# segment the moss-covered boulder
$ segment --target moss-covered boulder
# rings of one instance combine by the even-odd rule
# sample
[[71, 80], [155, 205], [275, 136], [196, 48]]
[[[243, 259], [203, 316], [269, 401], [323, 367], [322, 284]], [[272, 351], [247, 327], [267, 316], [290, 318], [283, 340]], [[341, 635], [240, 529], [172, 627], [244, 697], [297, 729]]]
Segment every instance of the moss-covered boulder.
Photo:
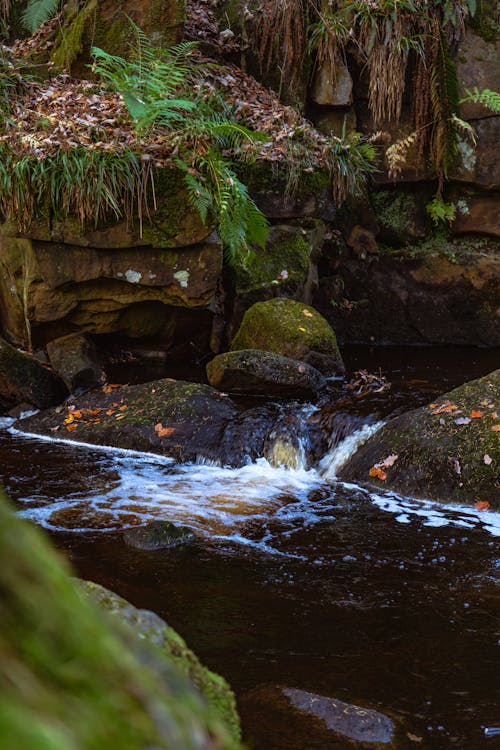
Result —
[[235, 750], [240, 747], [232, 695], [224, 683], [203, 670], [181, 639], [168, 630], [168, 647], [154, 642], [154, 636], [161, 638], [162, 629], [152, 630], [150, 639], [141, 638], [124, 624], [105, 616], [83, 593], [37, 529], [14, 515], [4, 499], [0, 497], [0, 615], [2, 626], [0, 641], [0, 732], [2, 750], [98, 750], [105, 747], [120, 750], [142, 750], [146, 748], [196, 750]]
[[344, 367], [334, 332], [326, 320], [312, 307], [290, 299], [278, 298], [264, 302], [256, 303], [245, 313], [240, 327], [231, 344], [231, 351], [246, 349], [259, 349], [272, 352], [310, 364], [324, 374], [333, 375], [345, 372]]
[[75, 333], [52, 340], [47, 346], [47, 352], [52, 368], [61, 377], [69, 391], [73, 392], [79, 389], [87, 389], [96, 387], [104, 382], [105, 377], [102, 368], [102, 364], [96, 346], [88, 336], [79, 333]]
[[302, 362], [270, 352], [251, 349], [228, 352], [217, 356], [207, 365], [207, 375], [209, 383], [214, 387], [232, 393], [288, 398], [304, 398], [308, 399], [317, 397], [326, 386], [325, 379], [318, 370]]
[[237, 412], [235, 405], [228, 398], [209, 386], [167, 379], [163, 379], [144, 384], [100, 389], [89, 392], [71, 400], [64, 409], [50, 409], [18, 422], [17, 426], [24, 431], [63, 437], [71, 440], [149, 452], [171, 457], [179, 461], [193, 461], [200, 455], [210, 459], [218, 458], [217, 450], [226, 426]]
[[4, 410], [21, 403], [28, 403], [42, 409], [59, 404], [67, 393], [63, 381], [48, 368], [36, 359], [20, 352], [5, 341], [0, 338], [0, 411]]
[[133, 630], [134, 634], [151, 646], [162, 659], [171, 664], [193, 684], [208, 704], [220, 718], [223, 725], [229, 729], [234, 748], [239, 747], [240, 733], [240, 725], [234, 694], [224, 678], [212, 672], [202, 665], [196, 655], [190, 650], [181, 636], [156, 614], [150, 611], [137, 608], [113, 592], [93, 582], [82, 581], [81, 586], [84, 592], [102, 609]]
[[[373, 435], [354, 455], [339, 474], [346, 481], [360, 481], [381, 488], [393, 489], [406, 495], [437, 500], [442, 502], [489, 503], [492, 508], [500, 508], [500, 369], [482, 378], [472, 381], [442, 396], [434, 403], [398, 416]], [[397, 456], [388, 466], [384, 465], [388, 456]]]

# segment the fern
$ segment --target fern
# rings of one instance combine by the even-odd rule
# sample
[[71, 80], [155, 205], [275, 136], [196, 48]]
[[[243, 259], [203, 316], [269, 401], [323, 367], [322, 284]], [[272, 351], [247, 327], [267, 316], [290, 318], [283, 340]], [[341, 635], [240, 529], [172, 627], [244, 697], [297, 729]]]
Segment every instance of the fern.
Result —
[[460, 105], [469, 102], [478, 103], [483, 105], [494, 112], [500, 112], [500, 94], [496, 92], [486, 89], [480, 90], [476, 87], [472, 90], [466, 89], [467, 96], [460, 101]]
[[40, 26], [52, 17], [58, 11], [61, 4], [60, 0], [29, 0], [28, 4], [24, 12], [22, 19], [24, 24], [28, 31], [32, 33], [37, 30]]

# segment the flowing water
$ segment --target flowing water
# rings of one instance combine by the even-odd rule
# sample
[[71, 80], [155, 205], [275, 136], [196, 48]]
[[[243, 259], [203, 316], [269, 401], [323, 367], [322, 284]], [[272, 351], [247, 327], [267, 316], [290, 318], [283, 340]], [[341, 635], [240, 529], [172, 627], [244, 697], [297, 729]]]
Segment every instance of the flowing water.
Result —
[[[73, 562], [79, 575], [101, 582], [140, 606], [153, 609], [175, 627], [208, 665], [226, 676], [238, 694], [246, 737], [260, 750], [283, 747], [273, 728], [261, 730], [245, 694], [260, 685], [273, 684], [303, 690], [378, 709], [402, 720], [410, 747], [473, 750], [500, 748], [500, 736], [486, 737], [485, 728], [500, 725], [500, 514], [413, 500], [382, 491], [377, 494], [336, 481], [336, 471], [356, 446], [388, 416], [434, 398], [435, 394], [495, 368], [490, 353], [455, 352], [460, 365], [446, 352], [416, 366], [414, 349], [411, 362], [380, 360], [393, 385], [390, 391], [364, 399], [352, 415], [357, 427], [330, 450], [316, 469], [306, 470], [300, 450], [295, 452], [290, 468], [272, 466], [265, 458], [236, 470], [209, 465], [178, 465], [158, 457], [24, 436], [5, 419], [0, 430], [0, 477], [22, 515], [42, 525]], [[159, 518], [179, 522], [197, 531], [197, 542], [177, 549], [148, 552], [127, 547], [122, 538], [123, 529]], [[366, 351], [351, 353], [351, 362], [368, 365]], [[289, 750], [308, 750], [307, 741], [299, 736]], [[308, 409], [296, 407], [296, 417]]]

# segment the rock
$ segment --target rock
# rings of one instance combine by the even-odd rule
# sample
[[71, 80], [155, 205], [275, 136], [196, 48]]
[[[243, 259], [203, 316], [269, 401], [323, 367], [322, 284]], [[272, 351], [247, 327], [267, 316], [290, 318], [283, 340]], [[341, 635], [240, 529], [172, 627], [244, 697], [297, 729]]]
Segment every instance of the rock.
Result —
[[463, 194], [455, 198], [453, 202], [456, 208], [456, 215], [452, 225], [452, 230], [454, 234], [463, 234], [475, 232], [500, 237], [500, 197], [497, 195], [471, 195]]
[[[374, 261], [345, 258], [337, 275], [322, 278], [313, 304], [330, 321], [341, 341], [353, 343], [406, 344], [445, 344], [477, 346], [500, 346], [500, 260], [498, 240], [477, 238], [450, 241], [437, 238], [403, 248], [400, 257], [381, 253]], [[337, 302], [339, 294], [349, 302], [345, 307]], [[338, 303], [334, 307], [331, 300]]]
[[355, 225], [352, 229], [347, 239], [347, 244], [356, 256], [362, 259], [366, 258], [367, 254], [378, 254], [378, 246], [373, 232], [359, 225]]
[[353, 101], [353, 82], [347, 66], [339, 60], [334, 69], [327, 63], [318, 66], [314, 76], [311, 92], [311, 98], [316, 104], [340, 107], [350, 106]]
[[[0, 662], [0, 730], [3, 750], [17, 750], [34, 747], [51, 749], [112, 747], [116, 750], [142, 750], [146, 748], [196, 750], [237, 750], [240, 746], [233, 697], [225, 682], [204, 670], [176, 633], [150, 615], [148, 632], [144, 617], [143, 639], [127, 625], [104, 613], [84, 595], [62, 561], [35, 526], [18, 518], [7, 505], [2, 495], [0, 503], [0, 617], [2, 624], [2, 651], [5, 656]], [[135, 610], [137, 621], [142, 616]]]
[[[456, 58], [457, 78], [460, 85], [460, 98], [466, 98], [466, 89], [472, 90], [477, 87], [480, 91], [487, 89], [494, 91], [500, 91], [500, 39], [493, 42], [486, 41], [479, 35], [468, 29], [458, 49]], [[471, 102], [467, 102], [461, 105], [461, 117], [468, 120], [473, 120], [494, 115], [492, 111], [482, 105]]]
[[52, 368], [63, 380], [70, 394], [82, 389], [87, 390], [102, 385], [105, 379], [97, 349], [92, 340], [87, 335], [76, 333], [55, 339], [47, 344], [47, 351]]
[[195, 539], [195, 534], [187, 527], [175, 525], [167, 521], [154, 521], [146, 525], [132, 528], [125, 531], [123, 537], [126, 543], [132, 547], [143, 550], [154, 550], [171, 548], [188, 543]]
[[408, 748], [407, 743], [393, 720], [376, 710], [363, 707], [332, 698], [297, 689], [278, 686], [260, 686], [242, 696], [240, 706], [244, 723], [248, 726], [251, 738], [260, 748], [259, 739], [272, 737], [272, 750], [326, 750], [372, 749], [375, 750]]
[[271, 226], [265, 250], [257, 249], [245, 264], [234, 269], [234, 290], [235, 298], [227, 328], [227, 334], [230, 339], [241, 323], [245, 311], [255, 303], [284, 295], [310, 304], [318, 279], [317, 261], [321, 254], [325, 240], [326, 226], [322, 220], [303, 220], [297, 225], [280, 224]]
[[[496, 430], [500, 425], [500, 369], [482, 378], [472, 381], [436, 399], [437, 406], [425, 406], [396, 417], [371, 437], [353, 456], [340, 472], [340, 479], [368, 483], [377, 487], [400, 492], [404, 495], [447, 502], [473, 503], [485, 501], [493, 508], [500, 508], [500, 436]], [[369, 477], [370, 468], [390, 455], [397, 455], [394, 465], [386, 470], [387, 478], [383, 481]]]
[[384, 242], [399, 245], [409, 244], [413, 241], [423, 239], [426, 235], [426, 227], [424, 205], [424, 201], [415, 190], [408, 192], [401, 189], [381, 190], [371, 193], [371, 201], [375, 212], [375, 216], [378, 226], [377, 238]]
[[[48, 410], [18, 422], [19, 429], [54, 436], [54, 427], [67, 439], [142, 451], [168, 456], [180, 461], [194, 461], [200, 456], [216, 460], [224, 428], [238, 411], [231, 400], [208, 386], [188, 382], [168, 380], [158, 380], [150, 383], [114, 388], [106, 394], [100, 389], [86, 393], [73, 399], [70, 405], [82, 413], [82, 417], [65, 426], [64, 421], [70, 411]], [[66, 430], [67, 426], [77, 429]]]
[[194, 685], [209, 706], [220, 719], [224, 727], [228, 729], [231, 736], [232, 746], [235, 750], [240, 747], [240, 725], [234, 694], [224, 678], [212, 672], [202, 665], [195, 654], [190, 650], [180, 635], [156, 614], [150, 611], [137, 608], [113, 592], [95, 583], [81, 580], [80, 585], [85, 594], [104, 611], [110, 614], [112, 620], [125, 624], [141, 641], [152, 646], [165, 662], [171, 664]]
[[40, 409], [45, 409], [61, 402], [67, 393], [64, 383], [55, 374], [36, 359], [20, 352], [2, 339], [0, 339], [0, 409], [4, 410], [21, 403], [26, 402]]
[[500, 138], [500, 116], [483, 118], [473, 123], [477, 141], [475, 145], [465, 138], [460, 139], [458, 145], [458, 156], [456, 165], [449, 170], [448, 179], [473, 184], [485, 189], [500, 189], [500, 161], [498, 157], [498, 145]]
[[241, 325], [231, 344], [231, 351], [246, 349], [259, 349], [272, 352], [304, 362], [316, 368], [323, 374], [332, 375], [344, 372], [344, 365], [337, 344], [335, 334], [325, 319], [312, 307], [290, 299], [278, 298], [255, 304], [245, 314]]
[[319, 132], [325, 135], [334, 135], [341, 138], [343, 131], [347, 134], [356, 130], [357, 123], [355, 110], [352, 108], [349, 109], [328, 111], [323, 113], [316, 118], [316, 127]]
[[273, 398], [298, 398], [309, 399], [317, 397], [326, 385], [326, 381], [317, 369], [301, 362], [270, 352], [252, 349], [227, 352], [217, 356], [207, 365], [208, 382], [214, 387], [232, 393], [252, 395], [263, 395]]

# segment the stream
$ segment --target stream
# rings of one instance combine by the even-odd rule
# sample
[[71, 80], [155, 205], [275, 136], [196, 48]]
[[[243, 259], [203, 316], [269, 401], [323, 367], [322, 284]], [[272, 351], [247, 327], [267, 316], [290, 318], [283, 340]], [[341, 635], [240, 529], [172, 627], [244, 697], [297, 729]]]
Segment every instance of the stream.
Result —
[[[377, 493], [335, 480], [335, 466], [352, 451], [352, 435], [334, 448], [317, 469], [271, 467], [265, 458], [236, 470], [210, 465], [177, 465], [161, 457], [67, 443], [22, 435], [9, 420], [0, 420], [0, 479], [21, 515], [41, 525], [70, 560], [79, 576], [101, 582], [138, 606], [154, 610], [176, 628], [206, 665], [227, 677], [238, 697], [245, 739], [253, 750], [305, 750], [320, 747], [299, 732], [285, 742], [279, 728], [261, 721], [249, 693], [266, 684], [294, 688], [379, 710], [401, 722], [410, 748], [474, 750], [500, 748], [500, 736], [485, 737], [485, 727], [500, 726], [500, 513], [402, 498], [382, 489]], [[356, 348], [343, 352], [350, 372], [359, 367], [382, 371], [392, 383], [391, 390], [365, 398], [355, 415], [364, 414], [370, 430], [388, 417], [419, 405], [465, 381], [485, 374], [498, 366], [498, 350], [372, 350]], [[167, 519], [190, 527], [198, 533], [195, 543], [165, 551], [140, 551], [124, 544], [122, 530], [155, 519]]]

